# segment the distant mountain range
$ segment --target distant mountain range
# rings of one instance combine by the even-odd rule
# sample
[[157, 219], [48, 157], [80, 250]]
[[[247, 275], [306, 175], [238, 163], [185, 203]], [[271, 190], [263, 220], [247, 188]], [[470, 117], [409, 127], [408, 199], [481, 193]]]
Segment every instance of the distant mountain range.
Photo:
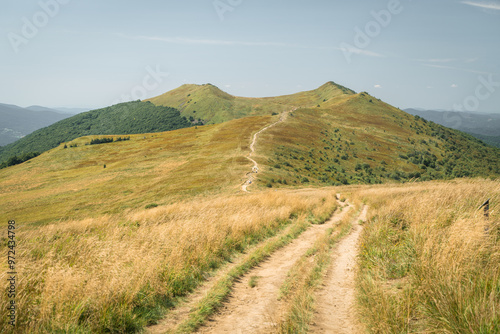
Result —
[[63, 107], [51, 108], [35, 105], [32, 106], [24, 108], [29, 110], [36, 111], [49, 111], [56, 112], [60, 114], [67, 114], [74, 115], [91, 110], [91, 108], [71, 108]]
[[57, 108], [57, 109], [38, 106], [32, 106], [24, 108], [14, 105], [0, 103], [0, 146], [4, 146], [14, 142], [38, 129], [45, 127], [64, 119], [84, 111], [88, 109], [76, 108]]
[[426, 110], [413, 108], [404, 110], [410, 114], [421, 117], [429, 121], [468, 133], [476, 137], [493, 146], [500, 147], [500, 114], [473, 113], [467, 112], [462, 112], [435, 110]]
[[37, 107], [23, 108], [18, 106], [5, 104], [0, 104], [0, 146], [4, 146], [13, 142], [36, 130], [44, 127], [71, 116], [67, 114], [66, 115], [48, 108]]

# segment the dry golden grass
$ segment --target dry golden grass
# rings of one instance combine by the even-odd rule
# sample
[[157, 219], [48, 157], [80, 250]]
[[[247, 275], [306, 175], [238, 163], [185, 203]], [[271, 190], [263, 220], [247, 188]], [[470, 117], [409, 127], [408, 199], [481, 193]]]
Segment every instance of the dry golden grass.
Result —
[[[122, 215], [110, 215], [87, 219], [54, 223], [43, 226], [25, 226], [17, 233], [18, 245], [18, 312], [17, 333], [52, 332], [59, 330], [70, 332], [129, 332], [138, 330], [148, 322], [160, 317], [163, 310], [171, 304], [175, 297], [186, 293], [202, 281], [205, 274], [229, 259], [232, 253], [272, 235], [286, 224], [290, 217], [314, 211], [318, 215], [325, 215], [335, 204], [335, 194], [331, 190], [272, 191], [246, 195], [228, 195], [187, 201], [146, 210], [131, 211]], [[2, 262], [0, 280], [6, 281], [6, 264]], [[0, 317], [0, 326], [4, 332], [8, 330], [5, 317]], [[7, 296], [3, 293], [1, 301], [2, 309], [8, 304]], [[2, 240], [2, 253], [6, 250], [6, 240]]]
[[[359, 280], [359, 298], [364, 318], [373, 333], [417, 332], [448, 333], [500, 333], [500, 218], [499, 214], [500, 186], [498, 181], [484, 180], [458, 180], [445, 183], [439, 182], [398, 186], [379, 186], [354, 192], [353, 196], [366, 200], [372, 208], [370, 223], [366, 225], [363, 239]], [[479, 207], [489, 197], [492, 202], [490, 219], [485, 219]]]
[[105, 214], [115, 214], [128, 210], [135, 210], [153, 203], [164, 205], [183, 199], [220, 193], [239, 193], [244, 174], [251, 168], [250, 162], [244, 158], [248, 153], [251, 136], [269, 123], [271, 117], [254, 117], [221, 124], [154, 134], [132, 135], [130, 141], [97, 145], [85, 146], [93, 137], [80, 138], [73, 141], [79, 147], [63, 149], [63, 145], [23, 164], [0, 170], [0, 226], [5, 225], [10, 218], [23, 223], [43, 224], [61, 220], [70, 220], [101, 216]]

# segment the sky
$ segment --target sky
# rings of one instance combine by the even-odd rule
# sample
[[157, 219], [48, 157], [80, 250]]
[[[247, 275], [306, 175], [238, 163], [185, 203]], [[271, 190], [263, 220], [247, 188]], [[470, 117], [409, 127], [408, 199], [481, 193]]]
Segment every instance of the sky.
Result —
[[500, 0], [350, 0], [126, 0], [0, 0], [0, 103], [29, 106], [98, 108], [126, 101], [153, 97], [188, 83], [202, 84], [210, 83], [233, 95], [252, 97], [277, 96], [315, 89], [328, 81], [333, 81], [358, 92], [365, 91], [397, 107], [486, 112], [500, 112]]

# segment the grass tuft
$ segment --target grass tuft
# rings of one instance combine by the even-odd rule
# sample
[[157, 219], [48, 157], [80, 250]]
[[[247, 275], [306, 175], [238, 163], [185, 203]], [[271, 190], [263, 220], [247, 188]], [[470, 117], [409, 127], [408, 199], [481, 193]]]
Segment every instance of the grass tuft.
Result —
[[[357, 194], [372, 204], [371, 217], [365, 227], [362, 239], [360, 262], [361, 269], [358, 276], [358, 297], [364, 320], [372, 333], [421, 332], [444, 333], [500, 333], [500, 315], [498, 311], [500, 303], [500, 220], [498, 214], [500, 191], [497, 182], [486, 180], [461, 180], [447, 183], [430, 183], [423, 185], [412, 184], [401, 187], [384, 186], [374, 189], [361, 191]], [[492, 197], [491, 218], [486, 220], [477, 208], [486, 199]]]

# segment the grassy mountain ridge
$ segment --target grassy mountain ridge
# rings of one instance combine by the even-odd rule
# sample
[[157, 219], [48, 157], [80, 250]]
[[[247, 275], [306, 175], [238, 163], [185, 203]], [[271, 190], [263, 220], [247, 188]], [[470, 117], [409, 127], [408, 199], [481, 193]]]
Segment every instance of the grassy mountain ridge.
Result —
[[[132, 135], [130, 141], [97, 145], [84, 146], [92, 139], [99, 136], [77, 138], [67, 143], [67, 150], [60, 146], [28, 162], [0, 172], [0, 187], [5, 197], [0, 196], [8, 205], [0, 209], [36, 222], [45, 221], [59, 217], [74, 218], [83, 215], [113, 213], [154, 203], [168, 203], [175, 199], [217, 191], [239, 192], [245, 173], [251, 170], [251, 164], [246, 158], [253, 133], [278, 120], [279, 115], [246, 117], [218, 124], [147, 135]], [[365, 93], [353, 94], [341, 94], [318, 107], [297, 109], [284, 121], [262, 133], [257, 141], [254, 159], [260, 164], [260, 171], [251, 189], [357, 184], [367, 184], [480, 176], [494, 178], [500, 176], [500, 150], [488, 146], [471, 136], [410, 115]], [[23, 201], [9, 202], [9, 198], [25, 198], [36, 205], [32, 210], [23, 207]], [[27, 180], [31, 180], [39, 191], [25, 192]], [[134, 102], [140, 105], [155, 108], [151, 103]], [[46, 212], [39, 211], [39, 207], [53, 208]], [[90, 205], [85, 199], [100, 206]], [[52, 180], [64, 180], [60, 184]], [[97, 179], [102, 186], [94, 184]], [[59, 205], [63, 211], [55, 210]]]
[[191, 123], [181, 116], [178, 111], [172, 108], [157, 106], [147, 102], [134, 101], [79, 114], [38, 130], [23, 138], [11, 144], [4, 147], [0, 150], [0, 162], [5, 161], [13, 156], [25, 154], [31, 152], [43, 152], [53, 148], [64, 142], [68, 142], [82, 136], [97, 135], [120, 135], [166, 131], [191, 126]]
[[317, 89], [284, 96], [259, 98], [237, 97], [224, 92], [212, 84], [198, 85], [188, 84], [156, 97], [147, 100], [156, 105], [168, 106], [179, 109], [182, 115], [189, 118], [201, 119], [211, 124], [249, 116], [260, 116], [269, 115], [291, 109], [294, 107], [311, 107], [326, 103], [343, 95], [353, 95], [355, 92], [333, 82], [328, 82]]
[[499, 177], [500, 171], [500, 150], [488, 146], [470, 135], [415, 117], [374, 98], [364, 92], [339, 101], [328, 108], [300, 109], [294, 112], [287, 122], [278, 125], [262, 135], [263, 148], [257, 161], [262, 164], [265, 177], [260, 178], [260, 184], [275, 187], [282, 187], [290, 184], [303, 186], [308, 184], [329, 185], [394, 182], [415, 179], [426, 180], [481, 176]]
[[[0, 148], [0, 164], [15, 156], [20, 156], [36, 152], [43, 152], [58, 146], [60, 143], [67, 142], [82, 136], [95, 135], [118, 135], [165, 131], [189, 126], [201, 120], [210, 124], [223, 122], [249, 116], [262, 116], [275, 114], [297, 107], [312, 107], [322, 104], [327, 105], [338, 99], [356, 93], [331, 81], [314, 90], [276, 97], [258, 98], [235, 97], [210, 84], [200, 85], [184, 85], [160, 96], [143, 102], [137, 101], [120, 104], [79, 114], [47, 127], [36, 131], [25, 137], [9, 145]], [[181, 110], [181, 114], [177, 115], [172, 108]]]

